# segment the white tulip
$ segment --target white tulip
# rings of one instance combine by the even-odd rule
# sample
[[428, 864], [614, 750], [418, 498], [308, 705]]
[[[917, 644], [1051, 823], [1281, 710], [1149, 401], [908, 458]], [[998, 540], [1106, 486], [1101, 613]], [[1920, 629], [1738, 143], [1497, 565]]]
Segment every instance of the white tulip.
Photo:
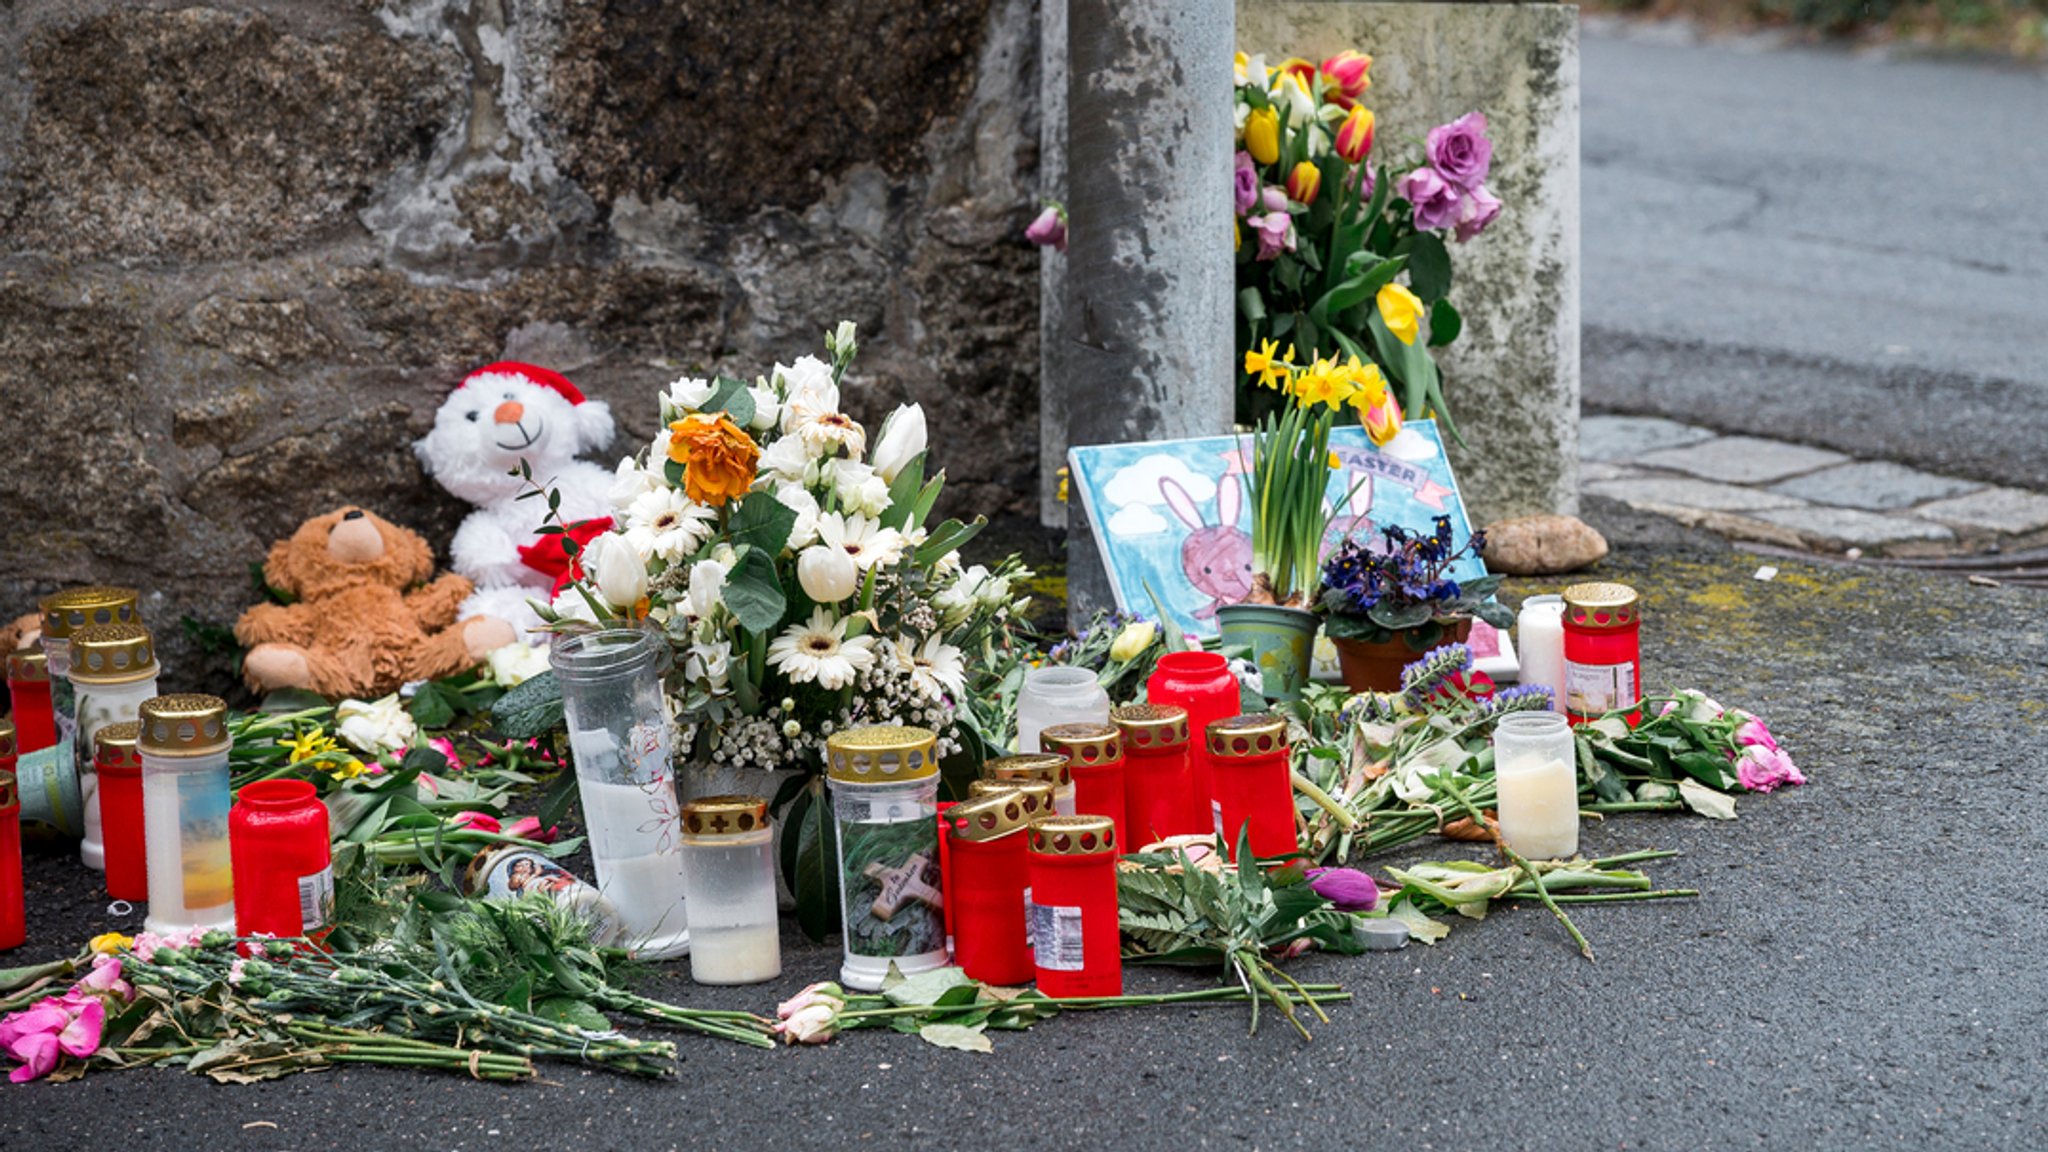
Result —
[[594, 538], [585, 546], [581, 557], [584, 570], [594, 583], [598, 594], [615, 608], [630, 609], [648, 595], [648, 579], [646, 561], [625, 537], [616, 533], [605, 533]]
[[841, 548], [827, 545], [813, 545], [802, 552], [798, 560], [797, 573], [799, 582], [807, 596], [819, 604], [837, 603], [852, 595], [858, 586], [859, 573], [853, 558]]
[[748, 389], [754, 405], [754, 413], [748, 424], [749, 429], [755, 431], [764, 431], [777, 427], [780, 415], [780, 400], [773, 387], [757, 386]]
[[408, 746], [418, 734], [417, 726], [395, 693], [373, 701], [345, 700], [336, 707], [336, 734], [342, 741], [363, 752], [373, 755], [398, 751]]
[[915, 458], [926, 450], [928, 436], [927, 423], [920, 404], [901, 406], [888, 418], [872, 456], [873, 470], [887, 482], [893, 484], [898, 474]]
[[786, 547], [799, 551], [816, 541], [820, 507], [815, 497], [807, 490], [797, 484], [784, 484], [775, 491], [774, 496], [777, 501], [797, 513]]
[[640, 496], [662, 485], [661, 478], [640, 468], [632, 457], [626, 457], [619, 462], [612, 482], [607, 491], [607, 499], [614, 510], [623, 512]]
[[687, 599], [689, 613], [694, 619], [705, 619], [721, 602], [722, 591], [729, 571], [729, 565], [711, 557], [695, 563], [690, 569]]
[[684, 413], [698, 413], [716, 392], [716, 384], [710, 379], [683, 377], [672, 383], [668, 392], [668, 399]]

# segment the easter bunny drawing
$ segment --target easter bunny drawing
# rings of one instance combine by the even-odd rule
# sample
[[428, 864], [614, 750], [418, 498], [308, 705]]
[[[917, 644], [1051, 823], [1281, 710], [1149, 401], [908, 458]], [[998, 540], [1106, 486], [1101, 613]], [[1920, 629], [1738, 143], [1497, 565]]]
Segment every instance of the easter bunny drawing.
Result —
[[1219, 607], [1243, 602], [1253, 587], [1251, 537], [1236, 524], [1241, 510], [1240, 478], [1227, 474], [1218, 482], [1216, 523], [1208, 523], [1185, 488], [1170, 478], [1160, 479], [1160, 490], [1171, 510], [1192, 532], [1181, 544], [1181, 564], [1191, 585], [1212, 600], [1193, 614], [1197, 619], [1213, 619]]

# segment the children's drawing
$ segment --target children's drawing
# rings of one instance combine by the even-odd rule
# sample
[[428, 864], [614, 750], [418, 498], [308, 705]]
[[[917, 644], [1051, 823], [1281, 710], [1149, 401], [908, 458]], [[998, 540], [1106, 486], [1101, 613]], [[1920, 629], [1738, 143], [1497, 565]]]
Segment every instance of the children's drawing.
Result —
[[[1090, 518], [1120, 610], [1149, 617], [1156, 615], [1147, 586], [1156, 592], [1168, 615], [1191, 635], [1214, 636], [1216, 608], [1240, 601], [1250, 590], [1249, 437], [1222, 436], [1189, 440], [1076, 447], [1068, 454], [1072, 484]], [[1339, 428], [1332, 432], [1331, 449], [1338, 462], [1325, 497], [1333, 519], [1324, 540], [1326, 551], [1347, 535], [1374, 544], [1385, 524], [1428, 531], [1438, 515], [1451, 517], [1454, 534], [1462, 539], [1472, 530], [1433, 421], [1417, 420], [1384, 448], [1375, 448], [1360, 427]], [[1455, 579], [1483, 576], [1484, 566], [1475, 558], [1453, 569]]]

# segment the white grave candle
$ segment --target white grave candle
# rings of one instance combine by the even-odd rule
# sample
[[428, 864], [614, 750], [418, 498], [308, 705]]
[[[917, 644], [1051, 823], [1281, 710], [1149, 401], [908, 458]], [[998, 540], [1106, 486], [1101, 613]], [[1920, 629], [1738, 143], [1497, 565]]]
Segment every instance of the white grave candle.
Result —
[[1552, 692], [1552, 710], [1561, 714], [1564, 709], [1564, 645], [1562, 620], [1564, 605], [1561, 595], [1551, 594], [1531, 597], [1524, 601], [1517, 619], [1516, 642], [1520, 652], [1520, 684], [1545, 686]]
[[1572, 857], [1578, 850], [1578, 811], [1574, 737], [1565, 716], [1537, 712], [1509, 714], [1498, 723], [1493, 737], [1497, 791], [1496, 805], [1502, 842], [1526, 858], [1547, 860]]

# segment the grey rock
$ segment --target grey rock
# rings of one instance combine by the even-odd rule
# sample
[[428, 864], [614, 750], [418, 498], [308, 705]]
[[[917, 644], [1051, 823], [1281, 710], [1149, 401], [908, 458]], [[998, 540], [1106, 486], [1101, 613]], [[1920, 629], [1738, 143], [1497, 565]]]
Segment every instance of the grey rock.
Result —
[[1639, 506], [1682, 507], [1720, 511], [1746, 511], [1799, 506], [1803, 501], [1773, 492], [1683, 477], [1657, 476], [1635, 476], [1589, 484], [1588, 491]]
[[1580, 429], [1580, 451], [1582, 460], [1610, 462], [1626, 462], [1648, 452], [1694, 444], [1716, 436], [1712, 430], [1655, 417], [1597, 415], [1582, 418]]
[[1967, 495], [1928, 504], [1916, 509], [1916, 514], [1948, 524], [2012, 535], [2026, 534], [2048, 527], [2048, 495], [2012, 488], [1992, 488]]
[[1634, 462], [1643, 466], [1683, 472], [1707, 479], [1740, 484], [1765, 483], [1847, 462], [1848, 457], [1836, 452], [1748, 436], [1728, 436], [1692, 445], [1646, 453]]
[[1773, 484], [1771, 491], [1816, 503], [1876, 511], [1899, 510], [1929, 501], [1976, 491], [1984, 486], [1975, 482], [1932, 474], [1887, 461], [1858, 461]]
[[1794, 530], [1812, 547], [1838, 551], [1852, 547], [1885, 549], [1889, 546], [1914, 543], [1938, 543], [1954, 540], [1954, 532], [1941, 525], [1904, 516], [1892, 516], [1855, 509], [1815, 507], [1759, 511], [1755, 518]]

